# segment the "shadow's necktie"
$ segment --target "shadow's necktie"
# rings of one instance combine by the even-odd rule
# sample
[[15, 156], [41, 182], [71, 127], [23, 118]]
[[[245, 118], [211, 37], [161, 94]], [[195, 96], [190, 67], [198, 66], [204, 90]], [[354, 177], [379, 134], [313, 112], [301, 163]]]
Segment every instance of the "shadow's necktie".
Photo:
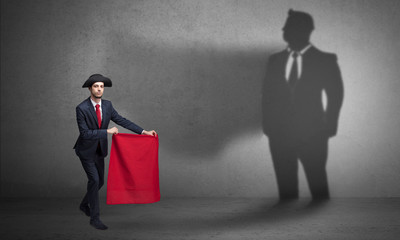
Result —
[[298, 79], [298, 72], [297, 57], [300, 55], [296, 52], [293, 52], [292, 56], [293, 58], [293, 62], [290, 73], [288, 81], [289, 83], [289, 85], [293, 90], [295, 86]]
[[101, 128], [101, 116], [100, 105], [98, 104], [94, 107], [96, 107], [96, 112], [98, 123], [99, 128]]

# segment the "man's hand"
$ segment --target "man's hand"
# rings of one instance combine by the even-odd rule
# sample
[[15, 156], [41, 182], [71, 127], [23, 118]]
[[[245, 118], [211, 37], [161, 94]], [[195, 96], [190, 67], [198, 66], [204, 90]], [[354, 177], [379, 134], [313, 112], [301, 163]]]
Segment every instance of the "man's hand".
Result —
[[112, 134], [118, 134], [118, 129], [116, 127], [112, 127], [114, 128], [107, 129], [107, 133]]
[[142, 135], [143, 135], [155, 136], [156, 138], [157, 134], [154, 130], [149, 131], [143, 130]]

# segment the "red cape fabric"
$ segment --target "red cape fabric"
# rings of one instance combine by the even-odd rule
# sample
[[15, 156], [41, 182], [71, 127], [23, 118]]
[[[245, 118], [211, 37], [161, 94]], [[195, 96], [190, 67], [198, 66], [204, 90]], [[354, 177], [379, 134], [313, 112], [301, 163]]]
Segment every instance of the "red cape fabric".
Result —
[[156, 202], [160, 200], [159, 179], [158, 156], [158, 148], [159, 146], [158, 137], [120, 133], [112, 136], [112, 141], [107, 186], [107, 204], [139, 204]]

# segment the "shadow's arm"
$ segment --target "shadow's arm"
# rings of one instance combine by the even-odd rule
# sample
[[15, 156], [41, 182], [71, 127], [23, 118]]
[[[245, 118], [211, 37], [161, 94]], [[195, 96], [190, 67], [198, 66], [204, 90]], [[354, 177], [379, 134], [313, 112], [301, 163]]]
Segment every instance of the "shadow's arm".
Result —
[[273, 124], [272, 117], [273, 111], [271, 111], [271, 108], [273, 108], [274, 101], [275, 101], [273, 92], [274, 86], [273, 79], [274, 81], [274, 67], [273, 69], [274, 62], [274, 58], [272, 55], [268, 60], [266, 72], [263, 83], [262, 92], [262, 125], [264, 134], [268, 136], [270, 135], [273, 128]]
[[343, 102], [344, 94], [344, 88], [341, 74], [336, 55], [333, 55], [329, 62], [331, 67], [327, 75], [327, 80], [324, 88], [327, 98], [327, 106], [325, 116], [326, 128], [327, 134], [331, 137], [336, 135], [338, 127], [338, 121], [341, 107]]

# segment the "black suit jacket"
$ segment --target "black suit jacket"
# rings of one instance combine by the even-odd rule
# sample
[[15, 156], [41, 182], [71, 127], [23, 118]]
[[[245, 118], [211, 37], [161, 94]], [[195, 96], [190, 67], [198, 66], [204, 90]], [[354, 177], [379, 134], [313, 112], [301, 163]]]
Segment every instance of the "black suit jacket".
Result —
[[[304, 136], [325, 133], [329, 136], [335, 135], [337, 131], [338, 120], [339, 114], [343, 99], [343, 85], [336, 55], [322, 52], [313, 46], [303, 54], [302, 74], [295, 87], [291, 89], [285, 77], [285, 72], [286, 64], [289, 54], [287, 50], [271, 55], [269, 59], [264, 87], [263, 98], [263, 124], [265, 134], [269, 136], [285, 133], [296, 134]], [[323, 91], [325, 91], [327, 98], [327, 108], [324, 110], [322, 98]]]
[[89, 97], [76, 107], [76, 117], [80, 134], [75, 144], [74, 148], [76, 153], [80, 158], [87, 159], [93, 158], [96, 155], [97, 147], [100, 146], [101, 153], [102, 157], [107, 156], [108, 152], [107, 130], [110, 120], [121, 126], [139, 134], [144, 130], [135, 124], [119, 115], [112, 105], [110, 101], [102, 100], [102, 119], [101, 128], [98, 127], [98, 123], [96, 113]]

